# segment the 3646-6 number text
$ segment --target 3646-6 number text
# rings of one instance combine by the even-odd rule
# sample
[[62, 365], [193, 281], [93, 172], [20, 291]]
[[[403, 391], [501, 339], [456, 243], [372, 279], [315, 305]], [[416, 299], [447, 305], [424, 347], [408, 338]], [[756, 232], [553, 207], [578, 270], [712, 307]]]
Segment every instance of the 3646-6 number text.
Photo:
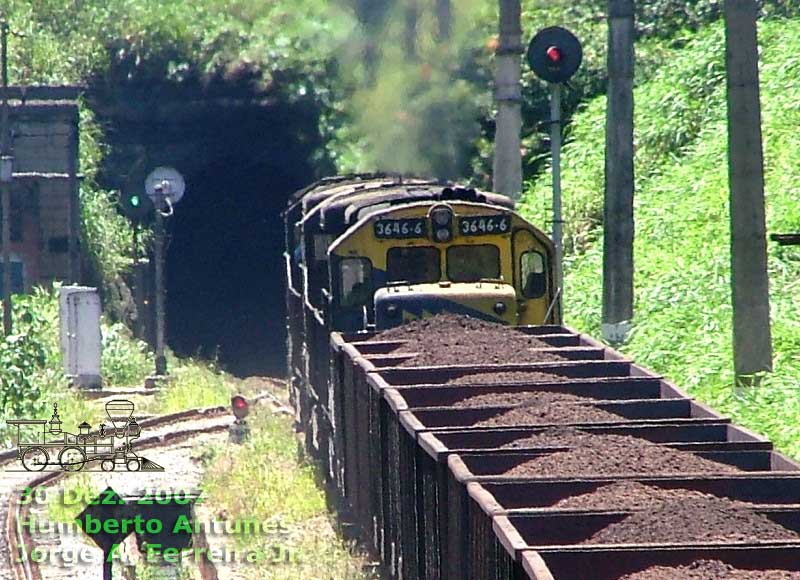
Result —
[[376, 221], [374, 225], [375, 236], [378, 238], [390, 239], [395, 238], [407, 238], [424, 237], [426, 234], [425, 220], [421, 218], [406, 218], [404, 219], [389, 219]]
[[459, 230], [462, 235], [472, 236], [479, 235], [504, 234], [510, 231], [510, 216], [506, 215], [497, 215], [493, 216], [473, 216], [460, 218], [459, 223]]

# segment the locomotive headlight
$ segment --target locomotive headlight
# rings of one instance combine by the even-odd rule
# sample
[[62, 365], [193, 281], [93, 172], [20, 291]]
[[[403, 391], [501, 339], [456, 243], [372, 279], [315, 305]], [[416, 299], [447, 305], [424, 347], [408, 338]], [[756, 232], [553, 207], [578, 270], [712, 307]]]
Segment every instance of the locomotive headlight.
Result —
[[505, 303], [501, 302], [497, 302], [494, 306], [493, 309], [495, 313], [499, 315], [503, 315], [507, 310], [507, 307]]
[[431, 212], [431, 219], [436, 226], [447, 226], [451, 223], [452, 219], [452, 211], [447, 207], [440, 207], [434, 208]]
[[438, 228], [435, 232], [435, 237], [437, 242], [443, 243], [447, 242], [451, 240], [452, 236], [451, 230], [448, 228]]
[[429, 217], [433, 226], [432, 230], [434, 242], [445, 243], [451, 241], [453, 237], [453, 210], [448, 206], [436, 206], [429, 212]]
[[391, 304], [387, 306], [386, 311], [387, 316], [393, 318], [397, 316], [399, 312], [398, 308], [395, 304]]

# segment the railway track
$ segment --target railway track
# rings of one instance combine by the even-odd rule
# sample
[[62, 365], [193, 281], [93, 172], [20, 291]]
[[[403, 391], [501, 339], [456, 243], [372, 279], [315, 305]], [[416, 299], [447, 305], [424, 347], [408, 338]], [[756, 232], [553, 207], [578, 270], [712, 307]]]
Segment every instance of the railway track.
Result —
[[[800, 576], [800, 465], [773, 450], [771, 442], [735, 425], [668, 382], [594, 340], [560, 326], [523, 327], [499, 346], [513, 352], [521, 348], [528, 352], [511, 363], [474, 364], [498, 351], [498, 336], [440, 335], [428, 324], [420, 334], [390, 331], [389, 340], [373, 333], [331, 334], [331, 382], [296, 386], [294, 400], [309, 450], [324, 466], [332, 485], [370, 548], [382, 559], [386, 575], [405, 580], [600, 580], [681, 578], [681, 566], [710, 566], [717, 572], [703, 578], [734, 577], [732, 568], [752, 570], [750, 578], [772, 578], [755, 571], [773, 569]], [[455, 364], [473, 340], [471, 364]]]
[[[30, 554], [36, 542], [29, 532], [21, 523], [29, 518], [32, 505], [20, 503], [22, 489], [28, 487], [33, 490], [43, 486], [53, 486], [68, 473], [64, 471], [41, 473], [6, 471], [0, 481], [0, 516], [5, 523], [3, 537], [0, 543], [0, 580], [39, 580], [43, 578], [39, 565], [28, 558], [16, 558], [16, 554]], [[184, 442], [226, 431], [234, 420], [229, 405], [187, 410], [165, 415], [147, 418], [139, 422], [146, 435], [134, 444], [134, 451], [172, 447]], [[269, 402], [276, 408], [285, 409], [284, 404], [267, 391], [249, 399], [252, 404]], [[0, 453], [0, 470], [16, 461], [16, 451]], [[137, 485], [137, 489], [158, 487], [151, 481], [142, 481]], [[215, 573], [207, 570], [203, 578], [216, 578]]]

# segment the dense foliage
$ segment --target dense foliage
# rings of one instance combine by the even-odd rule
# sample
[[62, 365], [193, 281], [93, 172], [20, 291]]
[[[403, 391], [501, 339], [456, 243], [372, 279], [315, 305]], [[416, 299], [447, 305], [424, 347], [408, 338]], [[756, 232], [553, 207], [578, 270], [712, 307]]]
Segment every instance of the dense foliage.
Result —
[[[636, 89], [636, 159], [635, 331], [624, 351], [646, 366], [663, 373], [697, 397], [734, 416], [736, 420], [773, 438], [783, 449], [800, 456], [800, 398], [796, 389], [800, 378], [800, 252], [795, 248], [769, 247], [775, 372], [764, 379], [763, 387], [741, 398], [734, 397], [732, 360], [727, 149], [724, 61], [724, 34], [720, 23], [683, 36], [684, 47], [667, 53], [673, 66], [660, 72]], [[566, 311], [569, 324], [599, 336], [602, 256], [603, 132], [596, 129], [604, 123], [605, 97], [590, 101], [575, 117], [571, 143], [565, 148], [564, 185], [567, 218]], [[800, 96], [800, 60], [797, 56], [800, 20], [777, 20], [761, 25], [763, 121], [769, 232], [796, 231], [800, 220], [800, 190], [796, 182], [800, 165], [800, 142], [796, 130], [800, 112], [792, 105]], [[532, 181], [524, 203], [525, 211], [537, 220], [545, 220], [550, 193], [547, 175]]]

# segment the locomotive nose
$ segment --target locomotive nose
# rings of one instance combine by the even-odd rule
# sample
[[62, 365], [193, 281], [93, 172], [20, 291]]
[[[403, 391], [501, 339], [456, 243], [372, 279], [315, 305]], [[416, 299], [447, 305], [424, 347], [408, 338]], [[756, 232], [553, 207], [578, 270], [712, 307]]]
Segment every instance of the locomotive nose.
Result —
[[497, 281], [485, 281], [473, 283], [460, 283], [442, 282], [434, 284], [406, 285], [398, 285], [378, 290], [375, 295], [375, 313], [376, 329], [380, 330], [400, 325], [409, 320], [428, 317], [444, 313], [466, 315], [508, 324], [515, 324], [517, 317], [516, 295], [513, 286]]

